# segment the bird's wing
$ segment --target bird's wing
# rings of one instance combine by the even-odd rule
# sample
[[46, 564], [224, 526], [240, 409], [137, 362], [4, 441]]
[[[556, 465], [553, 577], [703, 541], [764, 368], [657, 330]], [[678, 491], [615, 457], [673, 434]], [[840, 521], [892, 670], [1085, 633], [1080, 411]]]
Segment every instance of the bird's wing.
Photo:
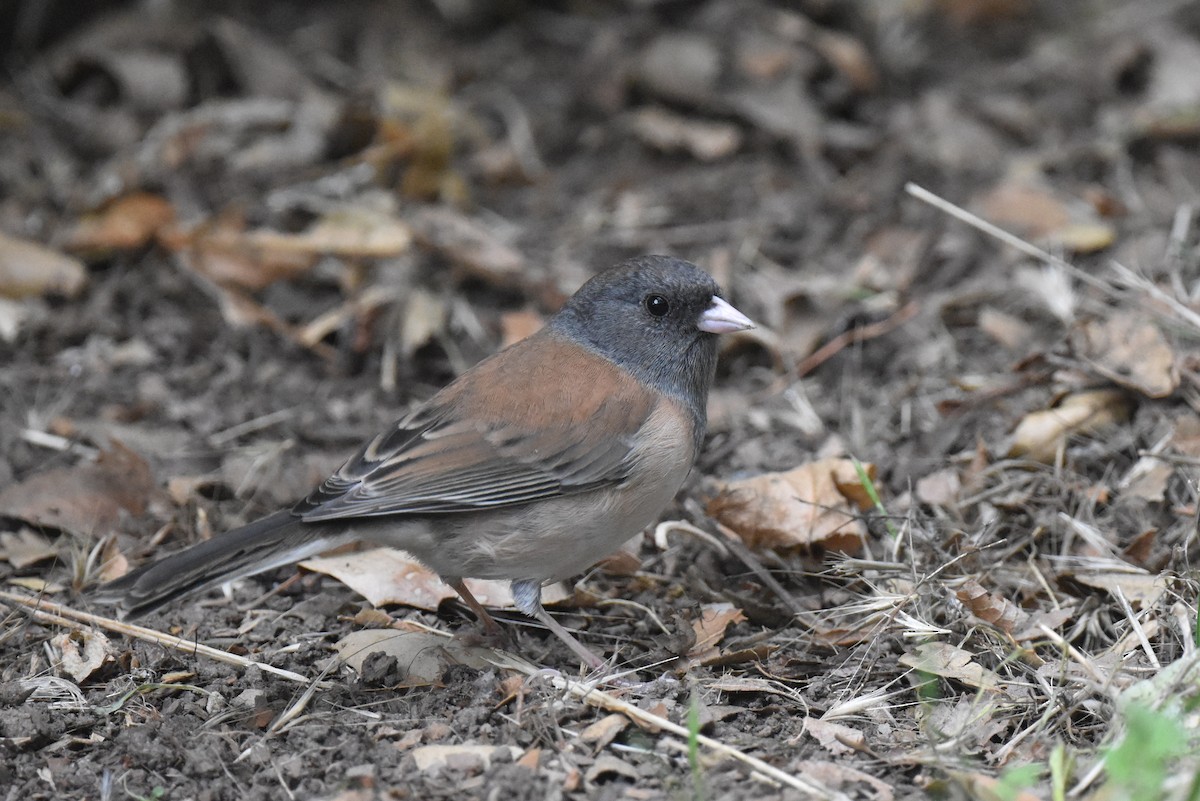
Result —
[[627, 478], [636, 460], [637, 434], [663, 399], [608, 361], [552, 335], [540, 334], [481, 363], [394, 427], [378, 436], [292, 510], [306, 521], [412, 513], [453, 513], [514, 505], [619, 484]]

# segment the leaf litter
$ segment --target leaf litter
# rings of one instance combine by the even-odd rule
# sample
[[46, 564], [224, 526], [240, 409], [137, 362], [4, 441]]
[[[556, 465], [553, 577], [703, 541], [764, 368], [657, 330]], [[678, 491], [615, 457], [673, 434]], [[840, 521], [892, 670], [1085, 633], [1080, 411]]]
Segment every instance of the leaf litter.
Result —
[[[71, 711], [36, 694], [0, 707], [14, 787], [89, 795], [115, 770], [132, 794], [236, 788], [238, 797], [533, 790], [536, 795], [676, 797], [698, 769], [709, 797], [1051, 797], [1051, 785], [1085, 798], [1122, 797], [1136, 764], [1161, 798], [1184, 798], [1196, 758], [1143, 734], [1163, 730], [1194, 740], [1195, 576], [1197, 337], [1194, 182], [1195, 37], [1183, 11], [1124, 8], [1061, 19], [1029, 2], [942, 2], [840, 10], [716, 4], [670, 32], [652, 9], [551, 13], [490, 27], [480, 7], [407, 9], [278, 31], [268, 19], [200, 16], [193, 24], [116, 10], [78, 22], [12, 91], [22, 113], [5, 119], [0, 257], [1, 488], [5, 581], [65, 600], [68, 592], [159, 548], [176, 548], [285, 502], [309, 474], [229, 479], [229, 449], [295, 442], [279, 453], [344, 452], [478, 358], [534, 329], [593, 266], [636, 251], [671, 251], [708, 265], [763, 328], [724, 351], [707, 446], [694, 478], [668, 516], [700, 532], [589, 573], [557, 614], [641, 681], [608, 693], [485, 650], [477, 663], [433, 628], [458, 629], [431, 575], [404, 583], [375, 563], [330, 570], [353, 591], [308, 573], [277, 585], [262, 578], [150, 619], [169, 635], [96, 616], [81, 624], [123, 633], [101, 650], [92, 634], [62, 634], [72, 609], [5, 590], [4, 681], [69, 684]], [[919, 174], [1009, 233], [1002, 248], [906, 198], [896, 189]], [[184, 668], [208, 695], [202, 704], [145, 694], [116, 714], [99, 713], [130, 684]], [[104, 477], [86, 455], [105, 425], [136, 433], [138, 456]], [[575, 675], [539, 631], [514, 626], [521, 654]], [[290, 706], [278, 688], [321, 676], [306, 704]], [[836, 453], [868, 462], [875, 500]], [[73, 653], [71, 680], [50, 674], [55, 653]], [[141, 357], [118, 358], [112, 343], [140, 342]], [[693, 698], [702, 711], [699, 733], [686, 728]], [[1080, 113], [1072, 89], [1084, 85], [1092, 113]], [[263, 733], [282, 708], [295, 716]]]

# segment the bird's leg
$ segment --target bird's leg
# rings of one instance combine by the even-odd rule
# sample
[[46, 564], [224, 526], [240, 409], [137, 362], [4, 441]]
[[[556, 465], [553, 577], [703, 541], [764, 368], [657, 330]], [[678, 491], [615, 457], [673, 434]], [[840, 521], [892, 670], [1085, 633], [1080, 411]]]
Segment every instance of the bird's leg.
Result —
[[477, 617], [479, 621], [483, 626], [487, 637], [503, 641], [504, 637], [504, 632], [495, 620], [473, 595], [460, 577], [455, 579], [443, 579], [447, 584], [458, 593], [463, 600]]
[[513, 580], [510, 585], [516, 607], [525, 614], [535, 618], [544, 625], [561, 640], [581, 659], [593, 669], [601, 669], [605, 667], [605, 661], [584, 646], [560, 624], [544, 610], [541, 601], [541, 582], [537, 580]]

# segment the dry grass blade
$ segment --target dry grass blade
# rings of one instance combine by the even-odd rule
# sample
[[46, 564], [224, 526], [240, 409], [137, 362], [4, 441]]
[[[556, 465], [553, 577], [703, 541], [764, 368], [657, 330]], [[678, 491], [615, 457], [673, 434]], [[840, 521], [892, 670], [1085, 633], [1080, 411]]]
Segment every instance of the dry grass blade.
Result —
[[[693, 736], [686, 727], [624, 701], [597, 688], [595, 683], [572, 681], [559, 674], [543, 670], [510, 654], [498, 655], [494, 663], [499, 668], [513, 670], [530, 677], [536, 676], [549, 679], [554, 687], [588, 704], [624, 715], [637, 723], [663, 730], [687, 740]], [[763, 777], [803, 793], [812, 798], [834, 801], [850, 801], [849, 796], [827, 787], [812, 779], [788, 773], [724, 743], [698, 733], [695, 738], [700, 745], [714, 752], [741, 762]]]
[[27, 608], [34, 617], [40, 621], [78, 630], [84, 624], [94, 626], [193, 655], [206, 657], [216, 661], [245, 668], [254, 666], [269, 674], [294, 682], [307, 685], [312, 681], [303, 675], [207, 646], [193, 641], [122, 621], [74, 609], [39, 598], [6, 591], [0, 591], [0, 600]]

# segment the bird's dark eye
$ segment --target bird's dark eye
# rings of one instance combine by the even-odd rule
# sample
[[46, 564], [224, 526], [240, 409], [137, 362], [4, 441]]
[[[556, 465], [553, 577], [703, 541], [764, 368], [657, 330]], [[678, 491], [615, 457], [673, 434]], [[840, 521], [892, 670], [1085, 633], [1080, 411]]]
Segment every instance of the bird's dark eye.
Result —
[[650, 294], [644, 300], [645, 309], [653, 316], [658, 317], [666, 316], [670, 310], [670, 303], [664, 296], [656, 294]]

